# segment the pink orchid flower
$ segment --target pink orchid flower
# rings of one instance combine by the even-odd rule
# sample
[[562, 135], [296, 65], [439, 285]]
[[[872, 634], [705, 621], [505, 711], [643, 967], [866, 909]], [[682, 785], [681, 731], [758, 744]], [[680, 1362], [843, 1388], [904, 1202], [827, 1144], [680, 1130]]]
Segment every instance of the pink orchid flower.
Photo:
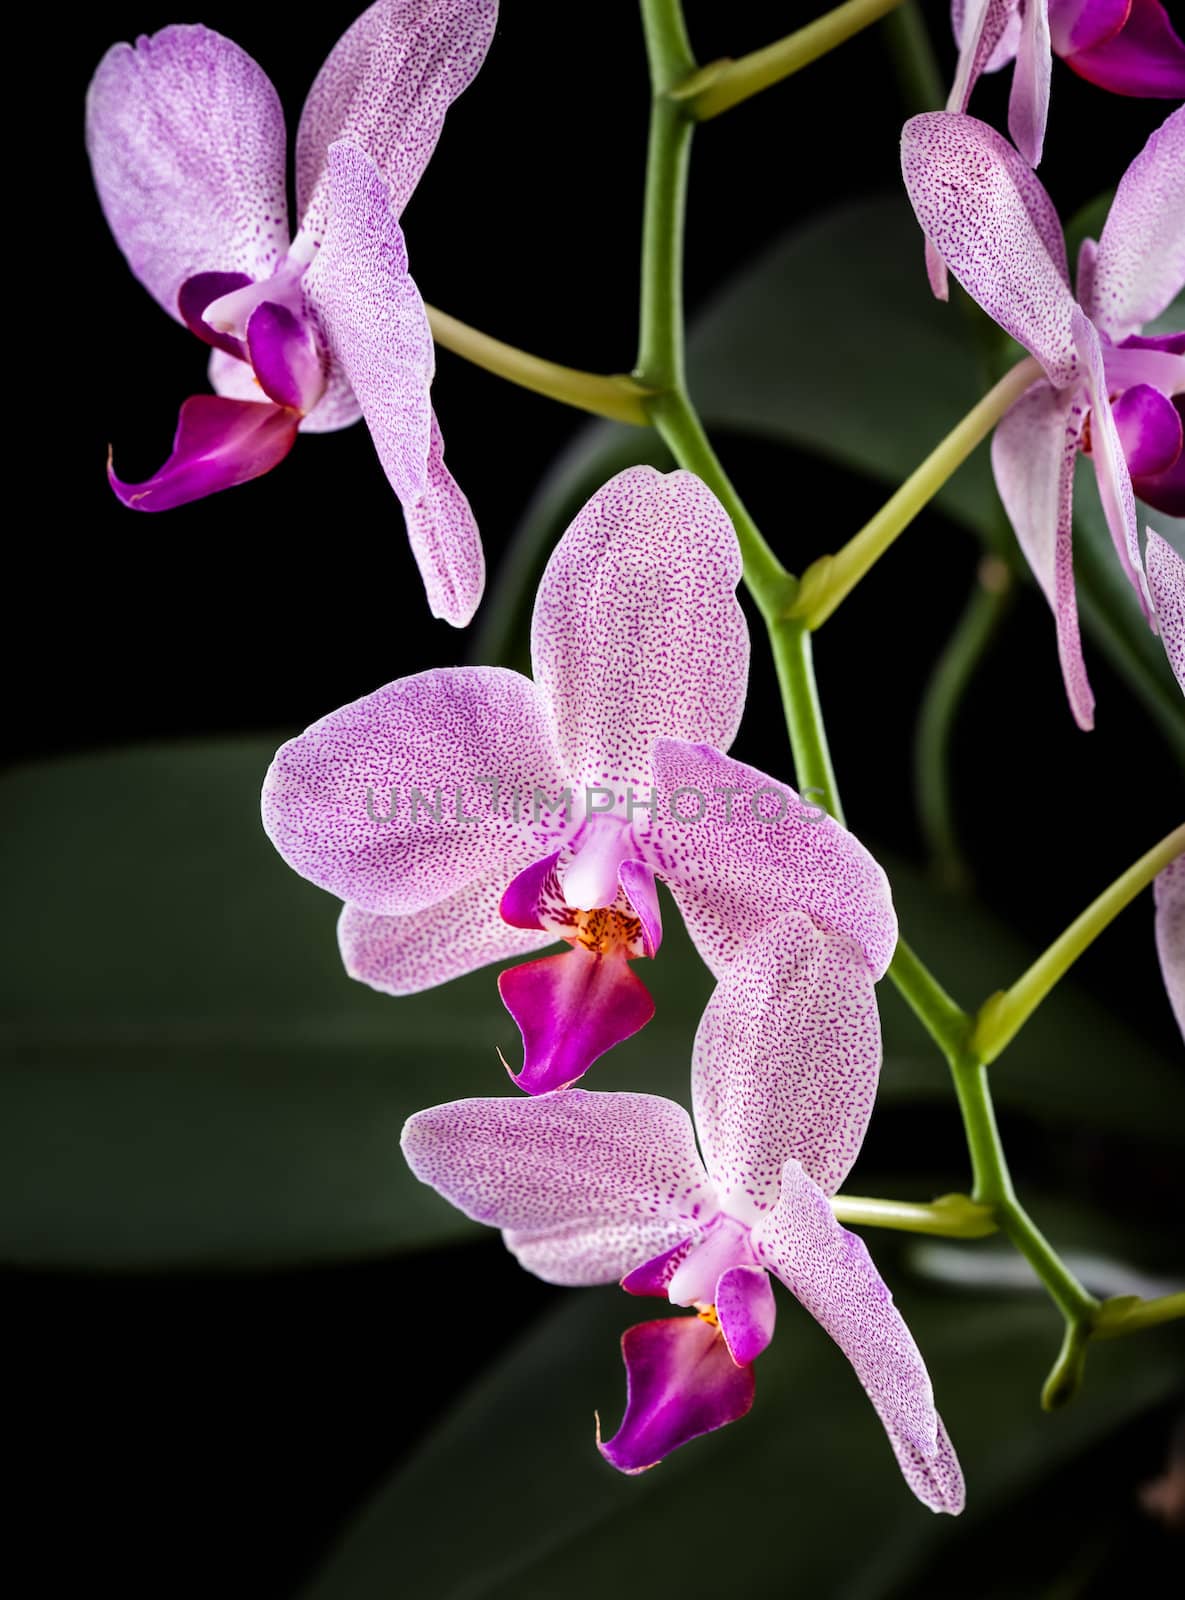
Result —
[[666, 881], [709, 968], [718, 973], [741, 948], [774, 926], [785, 928], [786, 1005], [792, 1003], [799, 931], [818, 927], [854, 943], [842, 980], [836, 975], [834, 1023], [867, 1007], [892, 954], [897, 926], [884, 873], [851, 834], [781, 784], [723, 754], [737, 732], [746, 693], [749, 635], [735, 595], [742, 564], [733, 525], [713, 493], [693, 474], [638, 467], [612, 478], [583, 508], [554, 550], [538, 590], [532, 628], [533, 680], [509, 670], [479, 667], [433, 670], [396, 681], [323, 719], [279, 751], [263, 785], [263, 825], [289, 866], [346, 902], [339, 924], [339, 942], [350, 975], [390, 994], [410, 993], [563, 939], [570, 949], [502, 972], [499, 989], [523, 1036], [525, 1060], [516, 1082], [530, 1094], [556, 1089], [577, 1080], [597, 1057], [650, 1020], [654, 1002], [629, 964], [657, 952], [663, 935], [655, 880]]
[[488, 49], [497, 17], [497, 0], [375, 0], [331, 50], [305, 102], [296, 138], [296, 191], [301, 223], [291, 243], [287, 219], [285, 126], [277, 93], [260, 67], [232, 41], [202, 26], [175, 26], [108, 51], [91, 82], [87, 105], [87, 145], [103, 212], [133, 272], [166, 311], [213, 348], [208, 375], [216, 394], [191, 397], [182, 405], [171, 457], [146, 483], [124, 484], [108, 463], [109, 481], [123, 504], [145, 511], [166, 510], [267, 473], [287, 455], [299, 432], [329, 432], [365, 418], [387, 476], [401, 504], [432, 612], [459, 626], [470, 621], [485, 582], [480, 538], [468, 503], [444, 464], [442, 439], [430, 402], [434, 349], [423, 302], [410, 275], [399, 217], [433, 152], [448, 107], [474, 77]]
[[[1180, 857], [1158, 875], [1154, 885], [1156, 947], [1168, 997], [1179, 1028], [1185, 1038], [1185, 857]], [[1185, 560], [1150, 528], [1147, 532], [1146, 563], [1148, 579], [1166, 652], [1179, 685], [1185, 695]]]
[[1078, 301], [1071, 291], [1063, 233], [1051, 200], [1035, 175], [1000, 134], [974, 118], [942, 112], [914, 117], [902, 132], [902, 167], [909, 198], [932, 247], [980, 306], [1035, 357], [1048, 375], [1031, 386], [1000, 421], [992, 441], [995, 482], [1022, 550], [1054, 611], [1060, 660], [1071, 708], [1080, 727], [1092, 728], [1094, 702], [1082, 655], [1071, 556], [1072, 483], [1077, 451], [1089, 452], [1117, 556], [1155, 631], [1157, 611], [1141, 559], [1134, 495], [1175, 517], [1185, 512], [1185, 332], [1146, 338], [1140, 330], [1170, 304], [1185, 282], [1185, 107], [1170, 115], [1126, 170], [1098, 243], [1085, 239], [1078, 258]]
[[1047, 120], [1053, 55], [1060, 56], [1077, 75], [1116, 94], [1146, 98], [1185, 99], [1185, 44], [1176, 33], [1160, 0], [952, 0], [952, 24], [960, 53], [947, 111], [964, 112], [979, 74], [994, 71], [1016, 61], [1009, 106], [1009, 131], [1017, 148], [1033, 168], [1040, 164]]
[[[700, 1024], [693, 1055], [694, 1126], [683, 1107], [654, 1095], [561, 1090], [532, 1099], [475, 1098], [427, 1109], [408, 1119], [401, 1144], [412, 1171], [472, 1219], [502, 1229], [506, 1244], [524, 1267], [552, 1284], [579, 1286], [620, 1282], [630, 1294], [661, 1296], [698, 1314], [634, 1325], [622, 1338], [628, 1401], [619, 1431], [597, 1445], [607, 1461], [627, 1474], [645, 1470], [688, 1441], [746, 1415], [754, 1399], [754, 1363], [773, 1338], [776, 1309], [770, 1274], [780, 1280], [844, 1351], [879, 1415], [909, 1487], [931, 1509], [957, 1514], [963, 1506], [962, 1472], [935, 1405], [926, 1364], [862, 1240], [838, 1225], [829, 1203], [860, 1149], [874, 1099], [881, 1053], [875, 1003], [854, 1007], [842, 1000], [850, 968], [863, 960], [852, 940], [801, 920], [791, 934], [796, 964], [787, 970], [781, 929], [755, 940], [724, 971]], [[786, 984], [797, 990], [795, 1006], [784, 1005]]]

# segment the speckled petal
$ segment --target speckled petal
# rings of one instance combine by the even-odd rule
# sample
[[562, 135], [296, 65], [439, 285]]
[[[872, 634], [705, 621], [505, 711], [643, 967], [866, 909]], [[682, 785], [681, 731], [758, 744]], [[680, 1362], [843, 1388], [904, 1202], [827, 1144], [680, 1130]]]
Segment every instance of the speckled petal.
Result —
[[242, 273], [254, 279], [269, 277], [288, 246], [285, 128], [278, 95], [261, 68], [235, 43], [200, 25], [180, 25], [110, 48], [96, 72], [87, 95], [86, 140], [103, 214], [135, 275], [169, 314], [181, 321], [177, 294], [186, 280], [202, 272]]
[[1158, 0], [1133, 0], [1126, 23], [1121, 29], [1093, 47], [1081, 49], [1065, 55], [1066, 64], [1081, 77], [1113, 93], [1142, 98], [1185, 98], [1185, 43], [1174, 30], [1166, 9]]
[[[890, 889], [882, 869], [855, 837], [788, 786], [711, 748], [674, 739], [656, 740], [651, 756], [658, 802], [654, 819], [635, 820], [635, 833], [647, 857], [670, 886], [705, 961], [716, 976], [751, 936], [780, 922], [791, 911], [805, 911], [821, 929], [851, 936], [862, 948], [875, 978], [884, 975], [898, 936]], [[675, 802], [681, 816], [692, 817], [699, 806], [693, 795], [703, 796], [703, 815], [697, 820], [678, 820], [670, 802], [682, 788], [693, 797]]]
[[395, 216], [402, 212], [438, 142], [447, 108], [473, 80], [491, 43], [497, 18], [497, 0], [377, 0], [346, 31], [326, 58], [304, 105], [296, 138], [296, 183], [301, 232], [310, 243], [322, 241], [335, 205], [326, 172], [327, 152], [335, 140], [348, 139], [365, 151], [390, 189]]
[[1156, 947], [1169, 1001], [1181, 1032], [1185, 1037], [1185, 856], [1179, 857], [1158, 875], [1154, 882]]
[[699, 1218], [715, 1214], [714, 1196], [697, 1154], [690, 1119], [684, 1109], [661, 1097], [628, 1093], [592, 1094], [573, 1088], [533, 1098], [515, 1097], [467, 1099], [422, 1111], [407, 1120], [401, 1146], [412, 1171], [472, 1219], [504, 1229], [507, 1245], [527, 1269], [550, 1282], [579, 1286], [614, 1281], [698, 1232]]
[[1028, 0], [1022, 11], [1022, 22], [1009, 105], [1008, 124], [1012, 140], [1029, 165], [1034, 168], [1040, 164], [1048, 114], [1052, 61], [1047, 0]]
[[826, 1197], [794, 1160], [786, 1163], [778, 1204], [754, 1229], [752, 1240], [756, 1255], [776, 1274], [844, 1351], [879, 1415], [914, 1493], [934, 1510], [955, 1513], [962, 1509], [962, 1478], [948, 1442], [942, 1434], [925, 1363], [863, 1241], [839, 1226]]
[[578, 1080], [601, 1055], [642, 1028], [654, 1016], [654, 1002], [644, 984], [633, 971], [623, 948], [598, 955], [577, 944], [568, 951], [504, 970], [497, 981], [500, 995], [520, 1030], [524, 1051], [523, 1067], [513, 1078], [518, 1087], [531, 1096], [562, 1088]]
[[303, 288], [330, 352], [344, 371], [362, 409], [387, 476], [403, 507], [416, 503], [427, 488], [431, 430], [430, 388], [434, 370], [434, 350], [424, 305], [408, 270], [406, 247], [384, 185], [372, 162], [355, 146], [339, 143], [330, 150], [329, 168], [334, 210], [325, 242], [303, 278]]
[[416, 499], [404, 506], [409, 541], [423, 580], [430, 611], [456, 627], [465, 627], [474, 615], [484, 590], [485, 568], [481, 539], [469, 502], [444, 462], [444, 445], [434, 411], [430, 418], [430, 443], [425, 486]]
[[794, 1157], [826, 1193], [835, 1193], [856, 1159], [873, 1109], [881, 1060], [881, 1034], [872, 978], [859, 947], [847, 937], [824, 933], [800, 912], [752, 940], [721, 977], [700, 1021], [693, 1052], [692, 1083], [694, 1115], [707, 1168], [731, 1214], [749, 1222], [776, 1203], [785, 1160]]
[[282, 856], [299, 874], [360, 908], [388, 916], [417, 911], [503, 870], [505, 879], [554, 848], [549, 813], [541, 809], [536, 825], [529, 797], [535, 787], [553, 795], [559, 786], [543, 711], [533, 684], [521, 675], [501, 668], [437, 669], [401, 679], [326, 716], [278, 751], [263, 786], [263, 825]]
[[[394, 995], [409, 994], [433, 987], [489, 964], [534, 952], [555, 941], [553, 934], [508, 927], [497, 914], [502, 877], [501, 873], [463, 888], [450, 897], [424, 909], [399, 916], [383, 916], [346, 904], [338, 923], [339, 946], [348, 975], [377, 990]], [[495, 1065], [491, 1046], [491, 1069]]]
[[1042, 185], [1016, 151], [997, 132], [975, 118], [941, 112], [915, 116], [906, 123], [902, 137], [902, 172], [918, 221], [953, 274], [985, 311], [1037, 357], [1054, 383], [1062, 387], [1075, 377], [1077, 368], [1071, 325], [1074, 308], [1062, 231], [1054, 207]]
[[657, 1320], [630, 1328], [622, 1337], [622, 1352], [627, 1374], [627, 1404], [620, 1428], [610, 1440], [601, 1440], [598, 1416], [597, 1445], [603, 1457], [621, 1472], [634, 1475], [654, 1466], [677, 1447], [746, 1415], [755, 1397], [753, 1368], [736, 1365], [719, 1330], [695, 1316]]
[[549, 708], [564, 767], [575, 783], [613, 787], [622, 805], [627, 785], [643, 800], [651, 782], [649, 752], [652, 740], [661, 735], [705, 740], [725, 748], [737, 732], [746, 694], [749, 644], [747, 628], [734, 591], [742, 573], [739, 547], [729, 518], [711, 491], [690, 472], [660, 473], [649, 467], [635, 467], [618, 474], [593, 495], [571, 524], [550, 559], [537, 593], [532, 630], [533, 676]]
[[955, 77], [946, 108], [950, 112], [965, 112], [973, 88], [981, 73], [997, 71], [1015, 58], [1020, 40], [1021, 21], [1018, 9], [1018, 0], [952, 0], [952, 27], [959, 53]]
[[1096, 328], [1076, 306], [1072, 318], [1073, 335], [1083, 377], [1090, 399], [1091, 458], [1103, 508], [1120, 565], [1137, 593], [1146, 616], [1151, 620], [1152, 607], [1141, 559], [1135, 503], [1131, 479], [1111, 407], [1101, 345]]
[[1000, 421], [992, 438], [991, 459], [997, 488], [1021, 548], [1052, 609], [1056, 625], [1058, 653], [1067, 694], [1077, 725], [1087, 731], [1094, 726], [1094, 700], [1083, 657], [1072, 565], [1072, 500], [1074, 472], [1086, 405], [1084, 393], [1076, 388], [1059, 391], [1044, 380], [1031, 387]]
[[1179, 684], [1185, 694], [1185, 558], [1171, 547], [1164, 538], [1150, 528], [1146, 530], [1145, 562], [1150, 592], [1161, 637], [1170, 665]]
[[741, 1367], [750, 1364], [767, 1348], [773, 1337], [776, 1315], [776, 1307], [768, 1273], [763, 1267], [739, 1265], [728, 1268], [718, 1280], [715, 1302], [721, 1332], [734, 1362]]
[[119, 480], [109, 457], [107, 478], [121, 503], [137, 511], [156, 512], [171, 509], [237, 485], [269, 472], [286, 457], [296, 439], [298, 414], [279, 405], [201, 395], [188, 398], [181, 406], [172, 452], [167, 461], [150, 479], [134, 484]]
[[1185, 106], [1173, 112], [1148, 140], [1122, 177], [1098, 243], [1090, 303], [1083, 301], [1084, 309], [1103, 333], [1116, 343], [1156, 317], [1185, 285], [1185, 110]]

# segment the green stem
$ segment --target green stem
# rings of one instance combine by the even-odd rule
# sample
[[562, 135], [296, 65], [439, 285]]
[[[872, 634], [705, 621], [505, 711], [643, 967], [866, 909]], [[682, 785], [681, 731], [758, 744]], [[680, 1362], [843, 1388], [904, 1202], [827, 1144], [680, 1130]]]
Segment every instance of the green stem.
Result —
[[1185, 824], [1181, 825], [1132, 865], [1094, 901], [1008, 990], [990, 996], [979, 1012], [971, 1043], [976, 1056], [986, 1064], [997, 1057], [1079, 956], [1123, 908], [1151, 883], [1157, 874], [1185, 852]]
[[945, 1195], [928, 1204], [911, 1203], [841, 1194], [831, 1197], [831, 1207], [837, 1219], [847, 1225], [884, 1227], [896, 1230], [953, 1238], [970, 1239], [986, 1237], [996, 1232], [998, 1226], [992, 1208], [977, 1204], [966, 1195], [956, 1194]]
[[959, 706], [1008, 606], [1012, 583], [1010, 571], [997, 557], [986, 557], [980, 562], [975, 590], [932, 671], [918, 717], [915, 751], [915, 780], [922, 830], [933, 862], [943, 882], [951, 887], [967, 887], [971, 875], [963, 861], [954, 822], [951, 786], [951, 742]]
[[781, 81], [837, 47], [899, 6], [903, 0], [851, 0], [784, 38], [739, 59], [715, 61], [688, 77], [672, 93], [685, 104], [689, 115], [700, 121], [711, 119]]
[[767, 615], [767, 623], [798, 785], [810, 799], [819, 798], [829, 814], [842, 825], [844, 817], [831, 757], [814, 673], [812, 641], [809, 632], [800, 624], [781, 618], [772, 619]]
[[949, 1060], [956, 1058], [964, 1048], [973, 1026], [973, 1019], [945, 990], [904, 939], [899, 937], [888, 974], [903, 997]]
[[[670, 95], [671, 85], [694, 68], [679, 0], [640, 0], [653, 88], [643, 235], [640, 337], [636, 380], [651, 393], [646, 412], [681, 466], [697, 473], [719, 497], [733, 519], [744, 558], [745, 576], [769, 629], [799, 784], [818, 793], [832, 816], [843, 819], [814, 676], [809, 627], [818, 624], [796, 602], [797, 585], [761, 536], [714, 453], [686, 391], [681, 283], [682, 247], [690, 126], [686, 113]], [[896, 982], [950, 1062], [967, 1138], [976, 1189], [969, 1203], [977, 1226], [993, 1218], [1028, 1259], [1073, 1328], [1075, 1350], [1097, 1307], [1033, 1224], [1014, 1193], [995, 1120], [985, 1068], [967, 1044], [973, 1023], [903, 942], [892, 965]], [[998, 415], [1035, 375], [1021, 363], [1006, 390], [998, 386], [920, 471], [936, 487], [972, 447], [971, 432], [988, 430], [987, 411]], [[892, 519], [881, 515], [882, 532], [854, 540], [858, 557], [846, 566], [871, 565], [877, 540], [884, 548], [908, 520], [897, 495], [899, 526], [886, 540], [884, 530]], [[886, 1218], [885, 1203], [848, 1199], [841, 1204], [867, 1207]], [[924, 503], [916, 473], [904, 501]], [[913, 1222], [934, 1221], [933, 1210], [912, 1210]], [[844, 552], [830, 561], [845, 571]], [[821, 602], [832, 592], [823, 584]]]
[[836, 553], [819, 558], [804, 572], [793, 611], [812, 630], [820, 627], [976, 447], [986, 438], [1006, 411], [1041, 374], [1042, 369], [1032, 357], [1023, 357], [983, 398], [945, 438], [864, 527]]
[[553, 363], [492, 338], [432, 306], [426, 306], [434, 342], [480, 367], [527, 389], [588, 412], [622, 422], [645, 426], [649, 420], [644, 406], [649, 393], [629, 375], [599, 375]]
[[1016, 1195], [996, 1121], [985, 1066], [970, 1050], [951, 1058], [950, 1065], [972, 1164], [974, 1202], [991, 1208], [1002, 1230], [1031, 1266], [1070, 1323], [1090, 1322], [1098, 1304], [1067, 1267], [1027, 1213]]
[[903, 101], [910, 115], [940, 109], [946, 101], [947, 91], [924, 19], [916, 0], [907, 0], [886, 18], [883, 30]]
[[1096, 1314], [1092, 1337], [1103, 1339], [1118, 1337], [1150, 1327], [1185, 1318], [1185, 1290], [1161, 1297], [1147, 1300], [1132, 1296], [1117, 1297], [1104, 1301]]

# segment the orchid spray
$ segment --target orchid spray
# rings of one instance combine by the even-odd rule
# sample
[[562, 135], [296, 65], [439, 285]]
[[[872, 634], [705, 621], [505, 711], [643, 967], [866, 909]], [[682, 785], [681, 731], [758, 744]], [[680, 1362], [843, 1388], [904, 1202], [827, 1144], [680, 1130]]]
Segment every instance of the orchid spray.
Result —
[[[379, 992], [396, 1031], [405, 997], [472, 981], [495, 993], [521, 1034], [521, 1058], [506, 1060], [484, 1036], [489, 1082], [474, 1095], [444, 1088], [405, 1122], [401, 1147], [412, 1172], [466, 1217], [499, 1230], [519, 1263], [547, 1283], [665, 1299], [671, 1312], [625, 1331], [626, 1396], [620, 1425], [584, 1418], [596, 1473], [687, 1472], [749, 1413], [778, 1318], [783, 1342], [815, 1337], [797, 1302], [840, 1348], [874, 1407], [908, 1489], [930, 1510], [955, 1515], [976, 1496], [976, 1461], [958, 1454], [957, 1395], [936, 1395], [927, 1350], [892, 1298], [901, 1262], [876, 1267], [859, 1228], [961, 1241], [1001, 1234], [1052, 1302], [1044, 1405], [1058, 1408], [1081, 1388], [1092, 1344], [1185, 1317], [1182, 1290], [1095, 1294], [1088, 1273], [1044, 1234], [1010, 1173], [989, 1070], [1075, 962], [1131, 901], [1144, 896], [1146, 952], [1185, 1031], [1185, 822], [1157, 842], [1128, 814], [1132, 863], [1013, 981], [967, 1005], [944, 987], [942, 942], [920, 951], [876, 848], [876, 804], [862, 799], [855, 832], [845, 823], [815, 672], [812, 639], [976, 448], [988, 441], [1008, 539], [996, 567], [1032, 574], [1053, 611], [1062, 679], [1084, 743], [1096, 717], [1079, 631], [1073, 485], [1080, 458], [1092, 467], [1122, 616], [1153, 641], [1153, 688], [1185, 727], [1184, 340], [1179, 300], [1185, 281], [1185, 109], [1170, 109], [1125, 161], [1098, 236], [1081, 244], [1073, 283], [1056, 203], [1032, 170], [1058, 127], [1050, 61], [1128, 98], [1179, 99], [1185, 50], [1158, 1], [967, 0], [953, 9], [960, 54], [946, 111], [919, 107], [900, 133], [903, 180], [940, 290], [949, 272], [974, 303], [925, 311], [972, 318], [996, 380], [864, 527], [842, 541], [843, 499], [805, 537], [811, 564], [791, 573], [718, 458], [689, 390], [682, 299], [685, 200], [694, 130], [796, 73], [893, 11], [906, 48], [902, 0], [854, 0], [753, 54], [700, 63], [681, 0], [640, 0], [650, 83], [638, 350], [631, 375], [578, 371], [508, 345], [425, 304], [410, 275], [400, 218], [440, 136], [446, 111], [496, 49], [497, 0], [376, 0], [335, 45], [309, 92], [295, 142], [298, 227], [288, 234], [283, 120], [272, 84], [241, 48], [204, 26], [173, 26], [107, 54], [90, 89], [87, 142], [104, 215], [132, 270], [167, 313], [209, 344], [212, 393], [185, 401], [170, 460], [144, 483], [109, 482], [125, 506], [165, 511], [270, 472], [304, 433], [365, 421], [403, 513], [433, 614], [464, 627], [482, 599], [484, 564], [472, 511], [448, 469], [430, 396], [436, 343], [511, 383], [635, 429], [636, 450], [564, 507], [565, 531], [523, 566], [516, 594], [531, 673], [479, 658], [358, 685], [347, 705], [317, 704], [261, 775], [263, 830], [289, 868], [339, 901], [338, 944], [346, 975]], [[887, 977], [944, 1061], [966, 1146], [959, 1192], [866, 1198], [844, 1189], [875, 1117]], [[713, 988], [696, 1026], [676, 1045], [689, 1109], [644, 1077], [673, 1024], [654, 1000], [665, 958], [664, 918], [683, 925]], [[792, 763], [745, 711], [752, 661], [749, 617], [776, 674]], [[979, 77], [1014, 62], [1010, 138], [967, 110]], [[1004, 373], [990, 320], [1024, 347]], [[730, 751], [751, 732], [767, 751], [754, 766]], [[869, 716], [888, 665], [868, 663]], [[987, 633], [961, 640], [979, 664]], [[417, 1206], [446, 1207], [407, 1180]], [[643, 460], [659, 442], [668, 471]]]

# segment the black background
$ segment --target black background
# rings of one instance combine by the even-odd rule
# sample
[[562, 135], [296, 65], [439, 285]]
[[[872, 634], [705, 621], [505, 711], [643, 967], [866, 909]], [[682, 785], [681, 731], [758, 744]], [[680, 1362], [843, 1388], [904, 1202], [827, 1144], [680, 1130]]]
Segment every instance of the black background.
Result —
[[[17, 537], [5, 754], [12, 762], [141, 740], [240, 730], [289, 732], [399, 674], [463, 659], [468, 639], [429, 617], [401, 520], [363, 427], [304, 439], [272, 476], [165, 516], [135, 516], [112, 499], [102, 470], [109, 441], [124, 479], [147, 477], [166, 456], [180, 400], [204, 388], [205, 349], [165, 317], [125, 269], [94, 200], [81, 142], [85, 81], [110, 43], [177, 21], [200, 20], [238, 40], [273, 76], [293, 131], [304, 91], [356, 8], [342, 3], [305, 13], [249, 2], [182, 13], [129, 4], [91, 6], [55, 42], [54, 70], [43, 89], [54, 184], [38, 191], [38, 237], [50, 245], [43, 275], [16, 282], [13, 331], [35, 341], [18, 368], [35, 390], [29, 460], [8, 465], [37, 490]], [[417, 1261], [416, 1286], [471, 1335], [455, 1349], [421, 1341], [405, 1316], [408, 1265], [396, 1262], [254, 1277], [92, 1278], [14, 1273], [16, 1331], [27, 1336], [36, 1438], [46, 1457], [21, 1463], [73, 1534], [39, 1549], [44, 1572], [73, 1554], [128, 1595], [288, 1595], [373, 1484], [428, 1424], [449, 1391], [554, 1292], [514, 1272], [493, 1243], [467, 1247], [464, 1290], [451, 1262]], [[576, 366], [627, 371], [633, 357], [647, 83], [635, 6], [509, 0], [485, 70], [451, 113], [440, 147], [404, 217], [413, 271], [427, 299], [496, 336]], [[1179, 820], [1179, 780], [1142, 711], [1092, 652], [1100, 728], [1088, 738], [1075, 731], [1063, 700], [1045, 604], [1029, 589], [1020, 595], [985, 672], [968, 697], [955, 754], [959, 822], [985, 898], [1039, 948], [1136, 854]], [[702, 129], [695, 146], [688, 241], [688, 312], [783, 228], [840, 196], [894, 189], [902, 99], [876, 29], [792, 82]], [[820, 638], [816, 657], [850, 823], [873, 843], [920, 851], [909, 778], [913, 712], [931, 664], [972, 582], [978, 552], [963, 533], [927, 514]], [[452, 469], [471, 498], [494, 569], [547, 466], [583, 420], [440, 354], [435, 395]], [[757, 517], [790, 530], [786, 560], [799, 568], [877, 508], [880, 490], [774, 446], [724, 437], [720, 450]], [[1165, 107], [1116, 101], [1055, 65], [1051, 135], [1042, 175], [1065, 217], [1117, 178]], [[1173, 1047], [1143, 902], [1082, 962], [1095, 992]], [[699, 59], [743, 53], [812, 15], [814, 5], [690, 3], [688, 20]], [[790, 775], [763, 649], [755, 633], [755, 684], [739, 752]], [[1159, 1470], [1166, 1417], [1125, 1434], [1109, 1467], [1113, 1494]], [[1133, 1522], [1130, 1573], [1150, 1572], [1161, 1546]], [[984, 84], [975, 109], [1002, 124], [1005, 83]], [[940, 5], [927, 5], [944, 69], [954, 64]], [[894, 404], [894, 376], [868, 351], [868, 379]], [[873, 1137], [903, 1141], [920, 1136], [893, 1114]], [[1065, 1479], [1068, 1505], [1096, 1472], [1084, 1462]]]

